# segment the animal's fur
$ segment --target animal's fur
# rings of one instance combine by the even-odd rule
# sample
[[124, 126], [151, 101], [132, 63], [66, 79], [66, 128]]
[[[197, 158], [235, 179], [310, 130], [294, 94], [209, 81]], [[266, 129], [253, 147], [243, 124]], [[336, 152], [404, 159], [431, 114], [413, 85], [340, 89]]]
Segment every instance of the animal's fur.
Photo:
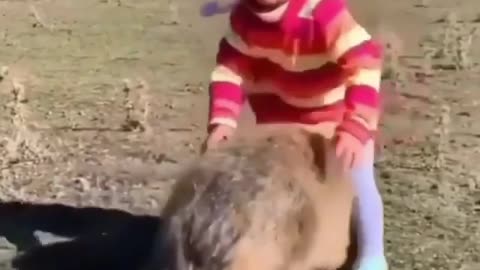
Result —
[[247, 136], [235, 139], [216, 150], [209, 151], [189, 166], [176, 185], [163, 213], [169, 221], [168, 231], [157, 240], [157, 248], [148, 269], [162, 269], [159, 254], [171, 261], [167, 268], [171, 270], [291, 270], [336, 269], [345, 262], [350, 237], [349, 230], [354, 191], [349, 177], [339, 174], [336, 165], [337, 161], [331, 149], [332, 142], [320, 135], [315, 135], [297, 128], [282, 128], [280, 129], [256, 129], [256, 136]]

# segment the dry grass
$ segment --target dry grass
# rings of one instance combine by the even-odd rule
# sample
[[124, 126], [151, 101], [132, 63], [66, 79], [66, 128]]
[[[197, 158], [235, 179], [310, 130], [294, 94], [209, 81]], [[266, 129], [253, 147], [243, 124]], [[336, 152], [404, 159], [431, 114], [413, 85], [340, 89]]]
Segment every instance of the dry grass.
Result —
[[427, 8], [430, 6], [431, 2], [431, 0], [417, 0], [418, 3], [414, 5], [416, 6], [414, 7]]
[[477, 64], [473, 60], [472, 54], [473, 46], [472, 48], [473, 42], [477, 35], [477, 27], [465, 20], [460, 20], [459, 16], [455, 11], [450, 11], [444, 18], [438, 21], [441, 25], [438, 30], [434, 31], [432, 35], [427, 37], [423, 43], [421, 44], [424, 50], [424, 71], [427, 73], [433, 73], [433, 70], [438, 69], [448, 70], [453, 69], [460, 71], [470, 70]]
[[[3, 179], [0, 183], [0, 195], [3, 200], [15, 200], [45, 202], [62, 201], [80, 206], [85, 205], [101, 205], [109, 207], [141, 211], [149, 211], [156, 212], [160, 205], [162, 198], [158, 198], [158, 191], [162, 194], [168, 190], [169, 182], [169, 175], [162, 167], [158, 167], [159, 160], [153, 161], [144, 161], [132, 157], [128, 158], [109, 157], [102, 159], [101, 163], [97, 165], [68, 161], [66, 171], [74, 172], [75, 176], [69, 181], [55, 175], [51, 181], [43, 182], [33, 182], [26, 186], [18, 185], [18, 171], [14, 167], [20, 164], [33, 166], [37, 164], [60, 162], [62, 154], [57, 152], [52, 152], [41, 142], [47, 134], [42, 134], [46, 129], [33, 129], [40, 124], [31, 120], [29, 116], [36, 113], [30, 109], [25, 86], [19, 82], [17, 78], [8, 75], [8, 69], [3, 67], [1, 76], [3, 83], [10, 82], [10, 100], [6, 105], [9, 110], [9, 121], [12, 127], [10, 136], [3, 138], [6, 152], [2, 160], [3, 167], [1, 168]], [[148, 123], [151, 110], [150, 104], [149, 87], [145, 80], [139, 79], [134, 86], [127, 78], [122, 89], [123, 99], [124, 119], [120, 129], [127, 132], [141, 133], [148, 141], [153, 135], [153, 127]], [[69, 131], [75, 131], [76, 124], [67, 125]], [[149, 185], [150, 189], [144, 190], [145, 185]]]
[[179, 8], [178, 3], [172, 0], [168, 0], [168, 6], [170, 13], [170, 23], [175, 25], [180, 23], [180, 19]]
[[38, 27], [36, 26], [42, 27], [50, 31], [52, 31], [54, 30], [54, 26], [45, 22], [44, 18], [40, 14], [36, 7], [32, 4], [29, 8], [30, 10], [30, 14], [34, 20], [33, 27]]
[[447, 105], [443, 105], [441, 108], [441, 112], [436, 122], [437, 125], [433, 133], [438, 136], [438, 142], [436, 146], [435, 153], [435, 162], [434, 167], [440, 171], [439, 176], [442, 177], [442, 172], [445, 167], [445, 155], [450, 151], [449, 146], [450, 140], [451, 108]]
[[145, 80], [139, 79], [136, 85], [132, 84], [131, 80], [125, 79], [123, 82], [123, 106], [125, 114], [124, 121], [121, 126], [122, 130], [129, 131], [139, 131], [144, 132], [149, 135], [153, 134], [152, 133], [152, 128], [149, 122], [149, 118], [151, 110], [151, 102], [150, 104], [151, 97], [149, 93], [149, 86]]
[[[153, 93], [148, 80], [153, 78], [157, 85], [164, 77], [150, 74], [146, 69], [140, 70], [128, 63], [127, 72], [110, 77], [116, 81], [122, 77], [132, 77], [137, 79], [124, 79], [121, 87], [111, 86], [112, 90], [93, 97], [85, 88], [109, 85], [108, 71], [103, 73], [94, 81], [70, 74], [67, 81], [63, 80], [71, 67], [62, 66], [62, 58], [71, 59], [68, 64], [77, 68], [72, 71], [89, 72], [97, 63], [90, 61], [86, 65], [84, 59], [95, 59], [95, 53], [99, 53], [98, 58], [114, 72], [118, 73], [119, 62], [123, 69], [123, 61], [140, 61], [141, 53], [137, 53], [138, 57], [125, 56], [130, 51], [118, 48], [109, 36], [117, 27], [109, 29], [93, 42], [98, 45], [84, 50], [82, 40], [78, 40], [78, 45], [69, 41], [76, 32], [80, 37], [92, 35], [80, 33], [90, 27], [78, 28], [75, 23], [68, 24], [69, 17], [61, 19], [63, 12], [69, 11], [69, 7], [60, 5], [61, 12], [46, 7], [43, 1], [28, 5], [26, 13], [21, 9], [19, 17], [25, 20], [28, 31], [38, 31], [43, 33], [35, 37], [46, 37], [48, 41], [39, 44], [60, 45], [57, 53], [52, 47], [46, 50], [58, 55], [58, 63], [44, 64], [34, 73], [42, 76], [39, 83], [33, 83], [21, 73], [17, 74], [4, 67], [0, 70], [0, 80], [7, 98], [0, 99], [6, 110], [5, 119], [7, 132], [2, 135], [0, 197], [4, 200], [13, 200], [43, 202], [62, 202], [75, 205], [94, 205], [140, 212], [150, 211], [157, 213], [171, 184], [168, 177], [176, 162], [170, 155], [169, 146], [158, 145], [158, 128], [151, 121], [158, 121], [159, 115], [153, 108], [158, 104], [158, 93]], [[166, 14], [167, 19], [160, 23], [167, 31], [179, 25], [179, 5], [169, 1]], [[35, 49], [35, 40], [26, 42], [20, 36], [11, 33], [12, 26], [7, 25], [3, 34], [5, 43], [23, 48], [27, 43]], [[32, 62], [24, 59], [39, 57], [45, 52], [37, 48], [33, 54], [23, 52], [10, 61], [17, 66], [31, 66]], [[46, 87], [55, 87], [53, 94], [60, 93], [63, 97], [50, 100], [45, 98], [52, 94], [43, 92]], [[130, 40], [122, 43], [127, 48], [135, 47], [130, 39], [141, 39], [145, 33], [140, 33], [139, 37], [123, 36]], [[114, 1], [118, 7], [130, 9], [138, 7], [123, 1]], [[76, 106], [78, 96], [84, 97], [89, 106]], [[81, 85], [82, 89], [74, 89], [73, 98], [69, 97], [67, 88]], [[53, 125], [50, 118], [59, 114], [60, 121]], [[99, 111], [98, 105], [91, 107], [92, 103], [109, 105]], [[120, 139], [114, 147], [110, 144], [115, 138]], [[66, 110], [59, 111], [54, 108], [65, 105]], [[54, 85], [48, 83], [49, 78], [53, 78]], [[131, 21], [130, 11], [125, 11]], [[168, 75], [168, 80], [177, 77]], [[69, 47], [81, 46], [76, 50]], [[151, 9], [145, 1], [145, 8]], [[68, 28], [70, 31], [56, 31]], [[61, 40], [53, 42], [58, 36]], [[77, 52], [83, 52], [79, 57]], [[93, 36], [99, 35], [94, 31]]]
[[404, 87], [407, 81], [407, 77], [406, 70], [402, 65], [400, 59], [403, 54], [402, 41], [395, 35], [389, 32], [389, 35], [383, 36], [381, 39], [383, 42], [385, 50], [384, 69], [382, 75], [383, 79], [390, 80], [393, 84], [394, 87]]

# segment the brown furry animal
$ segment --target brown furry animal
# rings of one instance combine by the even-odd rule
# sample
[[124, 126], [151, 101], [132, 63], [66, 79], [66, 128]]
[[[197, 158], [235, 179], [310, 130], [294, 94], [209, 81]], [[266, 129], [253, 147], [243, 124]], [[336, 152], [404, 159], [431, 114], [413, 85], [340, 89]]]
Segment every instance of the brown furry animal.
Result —
[[[350, 222], [354, 196], [353, 187], [349, 178], [339, 174], [329, 139], [295, 128], [280, 129], [256, 129], [256, 136], [246, 136], [234, 139], [218, 149], [209, 151], [189, 166], [179, 180], [164, 210], [164, 217], [168, 219], [167, 232], [158, 236], [152, 259], [146, 269], [193, 270], [299, 270], [337, 269], [346, 261], [350, 237]], [[165, 266], [165, 260], [171, 262]]]

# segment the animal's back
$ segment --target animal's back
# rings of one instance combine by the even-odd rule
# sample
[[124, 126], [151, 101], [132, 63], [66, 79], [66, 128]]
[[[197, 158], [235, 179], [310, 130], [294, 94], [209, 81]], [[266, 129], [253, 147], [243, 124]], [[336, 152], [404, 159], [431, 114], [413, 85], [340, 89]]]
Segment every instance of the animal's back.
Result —
[[[309, 252], [314, 246], [313, 241], [319, 240], [313, 236], [319, 224], [318, 215], [324, 208], [317, 208], [319, 197], [329, 187], [322, 182], [324, 178], [324, 148], [322, 140], [316, 142], [302, 132], [285, 131], [283, 132], [266, 133], [256, 138], [239, 139], [219, 149], [207, 153], [200, 159], [192, 163], [178, 182], [164, 210], [164, 215], [170, 219], [170, 234], [176, 236], [173, 240], [177, 245], [177, 263], [175, 269], [199, 269], [220, 270], [228, 268], [234, 270], [258, 269], [267, 270], [286, 269], [298, 262], [306, 261], [315, 265]], [[315, 153], [314, 147], [317, 143], [320, 153]]]

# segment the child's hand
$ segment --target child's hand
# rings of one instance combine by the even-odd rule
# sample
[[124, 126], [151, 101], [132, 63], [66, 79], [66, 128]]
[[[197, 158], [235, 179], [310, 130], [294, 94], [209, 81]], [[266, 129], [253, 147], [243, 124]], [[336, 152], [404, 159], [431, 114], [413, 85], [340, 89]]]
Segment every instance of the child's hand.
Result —
[[361, 163], [363, 156], [364, 145], [355, 137], [349, 133], [344, 131], [339, 131], [336, 135], [336, 155], [342, 162], [344, 171], [347, 171], [357, 166]]
[[208, 136], [205, 142], [203, 143], [201, 151], [202, 154], [208, 150], [217, 147], [219, 143], [223, 143], [222, 142], [230, 139], [233, 135], [235, 131], [236, 130], [232, 127], [226, 125], [222, 125], [220, 124], [213, 128], [213, 129]]

